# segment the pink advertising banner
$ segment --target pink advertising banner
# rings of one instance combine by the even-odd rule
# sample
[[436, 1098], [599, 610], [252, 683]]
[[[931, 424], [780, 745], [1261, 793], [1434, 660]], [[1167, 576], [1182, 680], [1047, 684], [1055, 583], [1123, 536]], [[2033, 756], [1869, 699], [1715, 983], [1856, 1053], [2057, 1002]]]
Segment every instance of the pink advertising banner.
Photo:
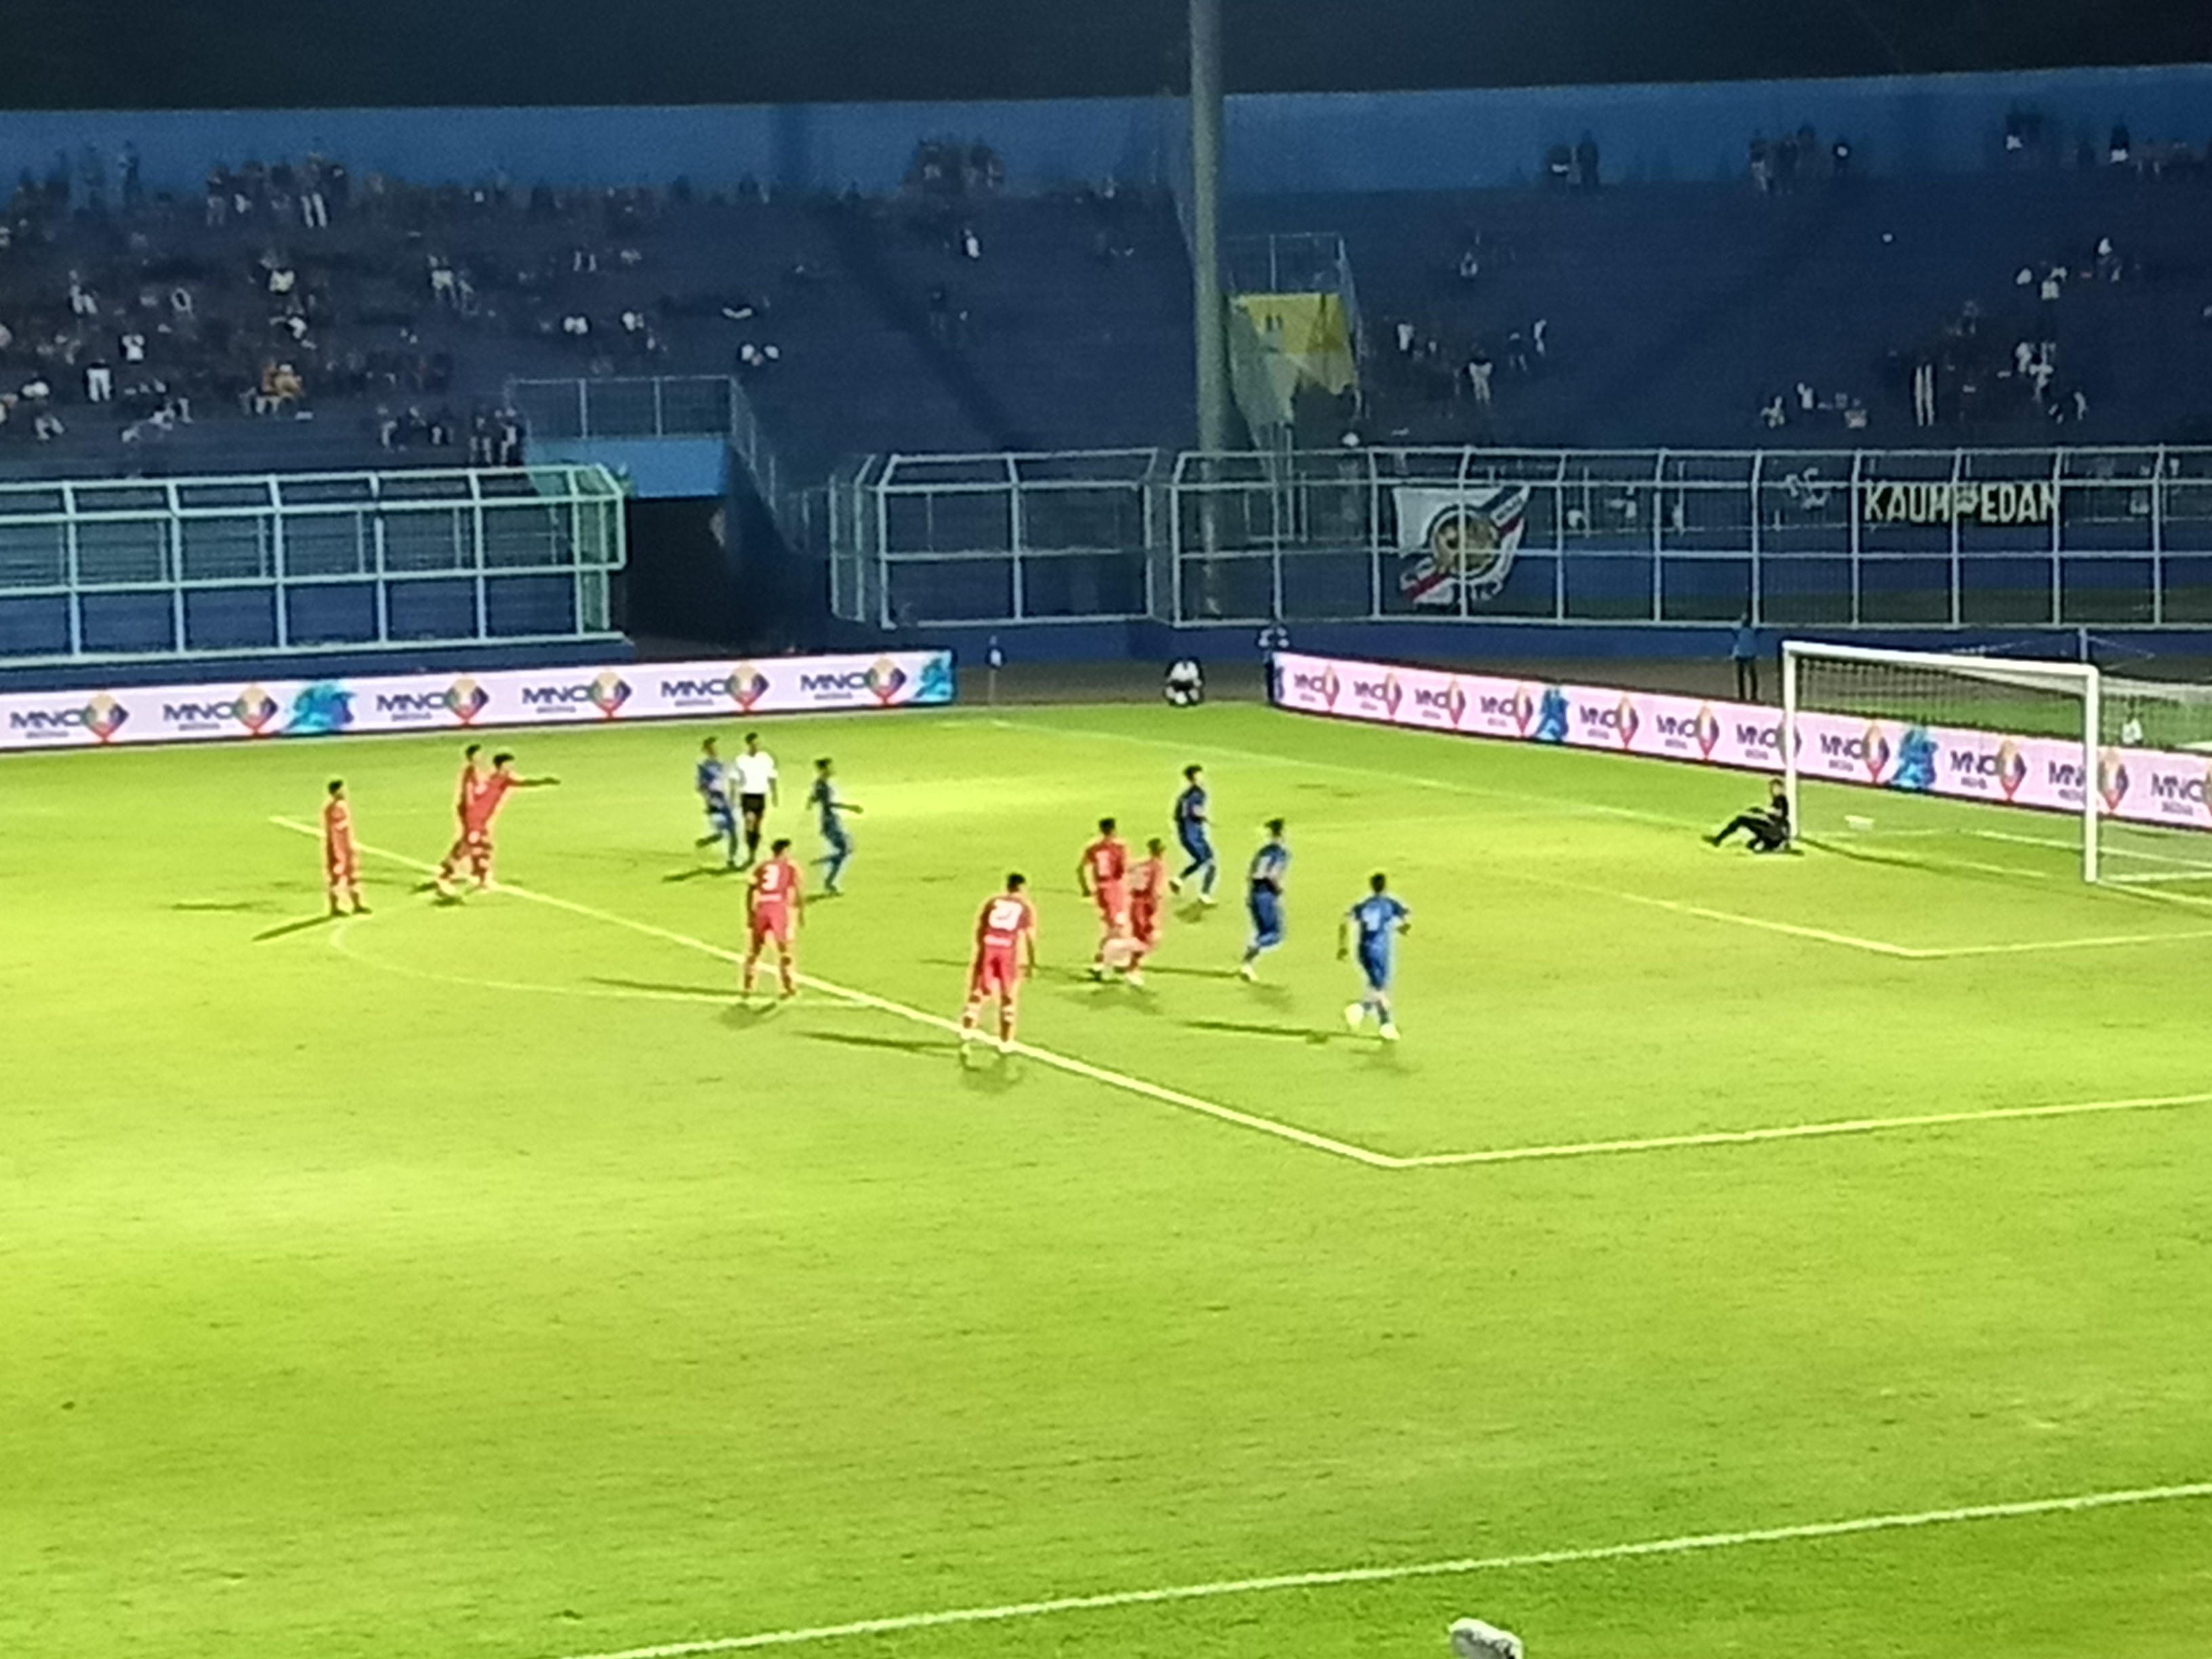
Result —
[[[1483, 676], [1280, 652], [1273, 659], [1271, 700], [1285, 709], [1395, 726], [1777, 773], [1783, 766], [1781, 713], [1774, 708], [1691, 696]], [[2094, 787], [2106, 815], [2121, 820], [2212, 832], [2212, 755], [2134, 748], [2103, 750], [2093, 779], [2086, 776], [2081, 744], [2065, 740], [1828, 714], [1801, 713], [1795, 732], [1800, 775], [1869, 787], [2079, 813], [2086, 789]]]
[[949, 651], [906, 651], [842, 656], [793, 657], [447, 673], [118, 688], [109, 690], [0, 695], [0, 750], [108, 748], [190, 741], [239, 740], [358, 733], [625, 723], [674, 719], [868, 710], [951, 703], [955, 695], [954, 662]]

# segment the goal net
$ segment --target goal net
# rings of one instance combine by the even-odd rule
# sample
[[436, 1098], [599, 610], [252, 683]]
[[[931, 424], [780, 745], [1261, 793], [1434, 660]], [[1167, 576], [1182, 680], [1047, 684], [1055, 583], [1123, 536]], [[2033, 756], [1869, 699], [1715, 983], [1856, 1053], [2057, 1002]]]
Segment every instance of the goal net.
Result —
[[2109, 677], [2090, 664], [2009, 659], [1788, 641], [1783, 650], [1785, 726], [1797, 735], [1785, 757], [1785, 776], [1800, 835], [1844, 849], [1968, 862], [2000, 870], [2075, 863], [2087, 881], [2199, 884], [2212, 887], [2212, 687]]

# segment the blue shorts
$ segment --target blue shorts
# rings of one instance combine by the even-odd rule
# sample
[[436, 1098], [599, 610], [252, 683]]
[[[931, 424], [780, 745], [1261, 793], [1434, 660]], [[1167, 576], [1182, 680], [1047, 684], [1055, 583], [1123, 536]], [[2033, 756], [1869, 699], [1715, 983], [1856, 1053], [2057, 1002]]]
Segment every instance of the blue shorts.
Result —
[[1358, 964], [1370, 990], [1376, 993], [1386, 993], [1389, 990], [1393, 974], [1393, 963], [1389, 954], [1361, 950], [1356, 953]]
[[708, 803], [705, 808], [708, 823], [718, 834], [727, 835], [734, 834], [737, 827], [733, 811], [726, 802]]
[[1182, 849], [1195, 866], [1216, 863], [1215, 855], [1204, 831], [1198, 829], [1186, 828], [1179, 831], [1178, 838]]
[[1282, 896], [1270, 890], [1256, 888], [1249, 893], [1249, 908], [1254, 929], [1253, 945], [1266, 949], [1279, 945], [1285, 935]]
[[840, 823], [826, 820], [821, 826], [821, 835], [824, 844], [833, 854], [842, 855], [849, 853], [852, 846], [850, 837]]

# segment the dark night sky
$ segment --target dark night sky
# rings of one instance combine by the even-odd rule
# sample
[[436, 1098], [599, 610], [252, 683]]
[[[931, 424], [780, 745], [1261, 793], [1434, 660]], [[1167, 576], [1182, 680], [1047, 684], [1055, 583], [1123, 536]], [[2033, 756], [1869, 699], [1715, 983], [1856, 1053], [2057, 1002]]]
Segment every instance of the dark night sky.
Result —
[[[1153, 93], [1181, 86], [1186, 0], [634, 0], [627, 6], [540, 0], [4, 0], [0, 15], [9, 100], [41, 108], [704, 103], [1071, 96]], [[2212, 0], [1225, 0], [1232, 90], [1360, 89], [1884, 74], [2212, 60]]]

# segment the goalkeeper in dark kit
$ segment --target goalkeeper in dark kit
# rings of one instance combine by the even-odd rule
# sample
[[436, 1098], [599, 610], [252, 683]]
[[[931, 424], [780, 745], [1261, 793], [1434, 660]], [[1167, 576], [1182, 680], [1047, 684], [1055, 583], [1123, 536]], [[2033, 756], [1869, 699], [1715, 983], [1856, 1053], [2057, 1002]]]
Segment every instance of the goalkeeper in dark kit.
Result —
[[1706, 840], [1716, 847], [1726, 844], [1740, 832], [1747, 836], [1750, 850], [1760, 854], [1786, 852], [1791, 845], [1792, 830], [1790, 805], [1784, 779], [1770, 779], [1768, 800], [1764, 809], [1742, 812]]

